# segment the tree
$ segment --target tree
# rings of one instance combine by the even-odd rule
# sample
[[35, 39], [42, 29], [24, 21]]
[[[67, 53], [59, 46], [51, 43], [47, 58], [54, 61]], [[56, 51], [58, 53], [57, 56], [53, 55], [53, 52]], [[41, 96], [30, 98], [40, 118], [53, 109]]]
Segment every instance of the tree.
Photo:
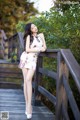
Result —
[[59, 9], [57, 10], [62, 10], [63, 12], [68, 9], [70, 8], [71, 5], [72, 7], [73, 3], [75, 5], [79, 4], [79, 0], [57, 0], [55, 1], [53, 0], [55, 7]]
[[0, 1], [0, 28], [5, 30], [8, 36], [10, 36], [16, 32], [16, 27], [15, 27], [19, 20], [23, 21], [27, 21], [29, 18], [39, 12], [33, 7], [34, 2], [31, 2], [30, 4], [29, 0], [3, 0], [5, 1], [1, 0]]
[[[49, 11], [51, 12], [47, 12], [43, 14], [38, 18], [35, 19], [34, 22], [38, 27], [40, 32], [43, 32], [45, 36], [47, 44], [47, 47], [50, 48], [70, 48], [73, 53], [75, 56], [78, 62], [80, 63], [80, 54], [79, 56], [80, 52], [80, 5], [78, 4], [75, 6], [76, 5], [70, 6], [70, 8], [63, 13], [65, 14], [63, 14], [59, 11], [56, 10], [56, 8], [53, 8]], [[76, 48], [75, 46], [76, 44]]]

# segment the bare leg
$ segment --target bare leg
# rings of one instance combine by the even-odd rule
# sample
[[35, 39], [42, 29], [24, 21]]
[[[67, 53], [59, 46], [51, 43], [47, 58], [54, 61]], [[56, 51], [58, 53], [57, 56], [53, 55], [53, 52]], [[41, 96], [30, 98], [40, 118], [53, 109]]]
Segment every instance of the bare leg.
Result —
[[27, 85], [27, 97], [28, 97], [27, 101], [28, 99], [27, 104], [27, 113], [30, 114], [31, 114], [32, 110], [31, 106], [32, 94], [32, 80], [35, 70], [29, 69], [28, 70], [26, 79]]
[[26, 79], [28, 70], [25, 68], [22, 69], [24, 80], [24, 94], [26, 106], [26, 112], [27, 110], [27, 100], [28, 102], [27, 98], [28, 100], [27, 95], [27, 86]]

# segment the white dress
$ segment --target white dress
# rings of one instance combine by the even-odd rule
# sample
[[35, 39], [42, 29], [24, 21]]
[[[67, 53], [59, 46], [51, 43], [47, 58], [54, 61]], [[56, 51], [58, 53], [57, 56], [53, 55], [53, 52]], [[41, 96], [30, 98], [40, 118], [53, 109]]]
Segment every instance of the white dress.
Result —
[[[28, 52], [24, 51], [21, 55], [20, 58], [20, 62], [18, 67], [21, 69], [26, 68], [35, 70], [36, 69], [36, 65], [39, 52]], [[43, 46], [43, 42], [41, 37], [38, 35], [36, 39], [36, 37], [33, 38], [33, 41], [31, 45], [30, 44], [30, 48], [33, 48], [37, 50], [41, 48]]]

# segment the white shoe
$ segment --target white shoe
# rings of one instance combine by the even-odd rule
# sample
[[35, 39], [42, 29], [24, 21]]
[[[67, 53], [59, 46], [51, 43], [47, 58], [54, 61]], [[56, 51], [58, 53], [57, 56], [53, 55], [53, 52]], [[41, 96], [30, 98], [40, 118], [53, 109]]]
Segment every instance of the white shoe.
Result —
[[26, 116], [27, 114], [27, 112], [25, 111]]
[[32, 118], [32, 114], [27, 114], [27, 119], [31, 119]]

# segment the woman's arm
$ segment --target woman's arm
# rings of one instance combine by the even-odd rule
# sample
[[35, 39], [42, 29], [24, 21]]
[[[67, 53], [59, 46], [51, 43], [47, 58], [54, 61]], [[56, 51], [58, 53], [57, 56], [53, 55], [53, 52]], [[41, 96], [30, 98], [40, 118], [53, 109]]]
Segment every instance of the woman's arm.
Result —
[[35, 48], [31, 48], [29, 47], [30, 45], [30, 36], [28, 35], [26, 39], [26, 52], [40, 52], [40, 49]]
[[43, 46], [40, 51], [44, 52], [47, 48], [45, 40], [44, 35], [45, 34], [41, 33], [38, 35], [42, 38], [43, 42]]

